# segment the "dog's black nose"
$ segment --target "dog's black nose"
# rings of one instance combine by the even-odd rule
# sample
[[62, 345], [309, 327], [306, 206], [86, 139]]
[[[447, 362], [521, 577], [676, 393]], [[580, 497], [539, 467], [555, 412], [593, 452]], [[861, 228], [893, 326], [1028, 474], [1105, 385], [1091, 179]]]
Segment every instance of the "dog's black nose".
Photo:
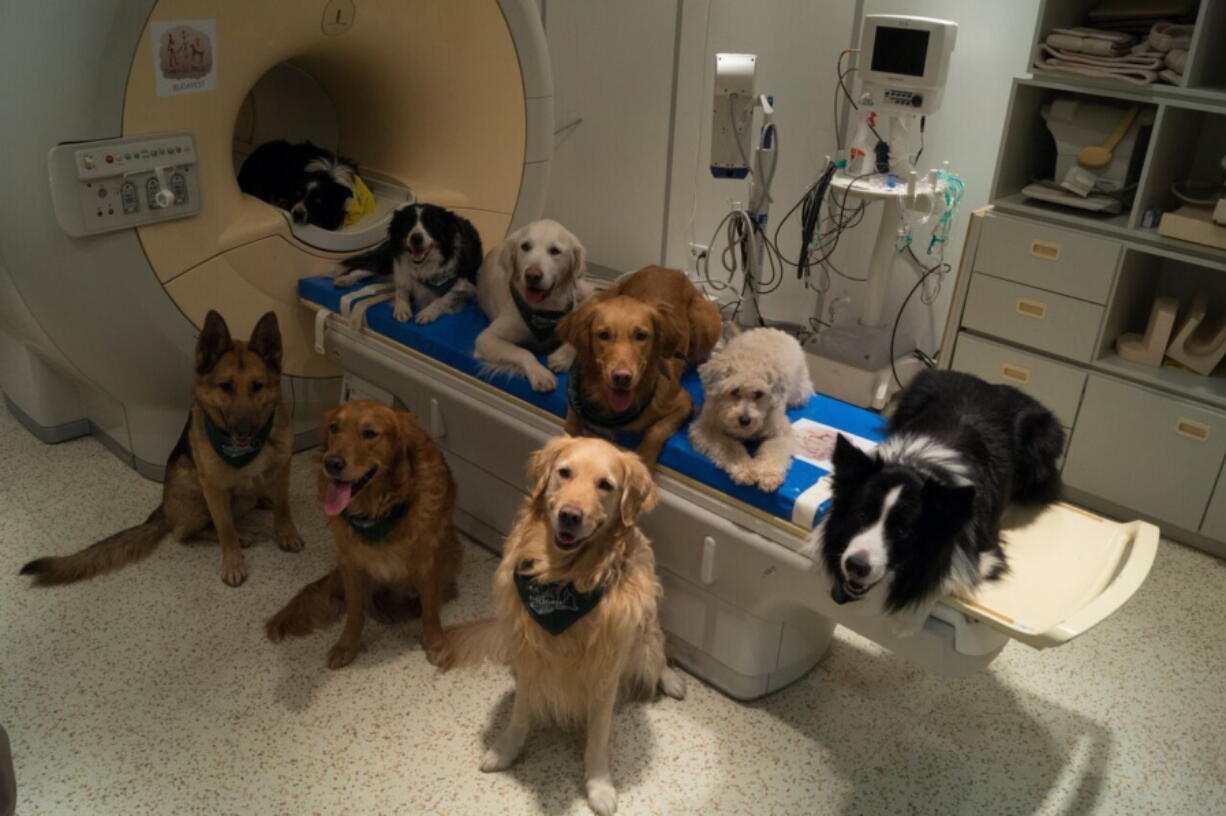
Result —
[[539, 271], [529, 270], [524, 275], [526, 282], [533, 286], [539, 286], [543, 279], [543, 273]]
[[329, 455], [324, 458], [323, 463], [324, 470], [329, 476], [336, 477], [343, 473], [346, 467], [346, 462], [344, 458], [338, 455]]
[[738, 422], [740, 426], [748, 426], [751, 422], [751, 418], [743, 415], [738, 417]]
[[611, 376], [611, 380], [614, 386], [619, 389], [625, 389], [630, 387], [632, 380], [632, 374], [629, 372], [614, 372]]
[[409, 237], [409, 245], [415, 249], [420, 248], [424, 243], [424, 237], [419, 233], [414, 232]]
[[583, 520], [583, 512], [577, 508], [566, 506], [558, 510], [558, 519], [559, 527], [564, 529], [571, 530], [578, 528]]
[[850, 557], [846, 560], [844, 566], [846, 571], [849, 575], [858, 578], [865, 578], [871, 570], [871, 566], [867, 558], [863, 555], [858, 554]]
[[246, 419], [234, 421], [230, 426], [230, 431], [232, 436], [240, 438], [244, 438], [252, 436], [255, 431], [255, 424], [252, 420]]

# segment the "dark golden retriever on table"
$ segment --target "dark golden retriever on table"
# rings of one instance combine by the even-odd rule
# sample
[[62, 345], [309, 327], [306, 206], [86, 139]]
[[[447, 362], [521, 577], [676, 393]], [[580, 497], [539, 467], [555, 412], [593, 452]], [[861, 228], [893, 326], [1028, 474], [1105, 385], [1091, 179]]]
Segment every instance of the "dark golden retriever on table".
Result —
[[196, 346], [193, 403], [186, 426], [167, 463], [162, 502], [141, 525], [126, 529], [69, 556], [39, 558], [26, 564], [20, 573], [34, 576], [37, 585], [63, 584], [89, 578], [121, 567], [150, 555], [168, 532], [177, 540], [214, 539], [221, 544], [222, 580], [233, 587], [242, 583], [248, 575], [240, 549], [251, 541], [238, 532], [234, 521], [259, 502], [272, 507], [277, 544], [283, 551], [296, 552], [304, 547], [290, 514], [288, 495], [293, 439], [289, 410], [281, 395], [282, 344], [276, 314], [268, 311], [257, 323], [248, 342], [232, 339], [226, 322], [216, 311], [209, 311]]
[[328, 666], [335, 669], [350, 664], [359, 651], [366, 615], [386, 613], [393, 599], [416, 599], [406, 606], [420, 605], [424, 643], [429, 660], [437, 661], [445, 642], [439, 613], [445, 594], [452, 593], [460, 568], [462, 551], [453, 522], [457, 489], [443, 455], [410, 413], [396, 411], [372, 399], [345, 403], [323, 418], [323, 448], [318, 489], [337, 551], [337, 568], [304, 589], [266, 623], [266, 635], [276, 643], [288, 635], [303, 635], [333, 623], [345, 614], [343, 633], [328, 654]]
[[451, 628], [442, 665], [447, 668], [490, 660], [511, 665], [517, 686], [510, 721], [483, 758], [483, 771], [503, 770], [517, 760], [533, 722], [544, 721], [586, 728], [585, 764], [587, 800], [599, 815], [616, 810], [616, 792], [609, 772], [609, 747], [614, 707], [619, 697], [650, 697], [660, 690], [676, 699], [685, 696], [684, 678], [666, 663], [664, 635], [658, 620], [657, 605], [661, 592], [650, 542], [635, 523], [639, 514], [654, 507], [658, 495], [649, 473], [638, 457], [599, 439], [558, 437], [532, 456], [529, 466], [531, 490], [507, 539], [493, 583], [496, 617]]
[[691, 417], [694, 402], [679, 382], [686, 365], [706, 361], [719, 338], [722, 326], [718, 308], [703, 296], [680, 270], [647, 266], [588, 301], [561, 321], [556, 329], [561, 339], [574, 347], [576, 355], [569, 377], [566, 431], [574, 436], [588, 431], [606, 435], [617, 432], [642, 433], [637, 452], [649, 468], [653, 468], [665, 441]]

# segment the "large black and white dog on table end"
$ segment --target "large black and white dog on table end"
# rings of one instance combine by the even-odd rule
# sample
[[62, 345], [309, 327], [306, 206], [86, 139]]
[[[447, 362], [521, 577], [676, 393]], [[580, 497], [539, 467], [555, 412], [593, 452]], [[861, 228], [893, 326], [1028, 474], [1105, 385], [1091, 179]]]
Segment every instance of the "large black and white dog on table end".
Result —
[[833, 580], [832, 597], [838, 604], [866, 600], [866, 611], [889, 614], [894, 631], [903, 636], [919, 630], [935, 602], [951, 592], [970, 596], [982, 582], [1000, 579], [1009, 569], [1000, 540], [1002, 514], [1008, 504], [1040, 506], [1058, 499], [1061, 489], [1057, 462], [1063, 447], [1064, 432], [1053, 414], [1032, 398], [1012, 387], [990, 384], [968, 374], [930, 370], [917, 376], [900, 394], [897, 410], [889, 422], [887, 440], [868, 454], [840, 435], [834, 452], [831, 508], [809, 542], [812, 555], [817, 553]]

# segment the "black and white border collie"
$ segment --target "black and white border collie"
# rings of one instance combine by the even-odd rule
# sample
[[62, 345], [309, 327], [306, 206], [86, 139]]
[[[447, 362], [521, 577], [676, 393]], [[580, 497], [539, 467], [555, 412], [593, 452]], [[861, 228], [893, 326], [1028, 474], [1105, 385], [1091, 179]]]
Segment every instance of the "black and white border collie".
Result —
[[314, 225], [327, 230], [336, 230], [345, 222], [349, 200], [354, 196], [354, 179], [358, 171], [355, 164], [307, 141], [299, 144], [291, 144], [283, 139], [261, 144], [243, 163], [238, 178], [240, 190], [288, 212], [296, 223]]
[[935, 602], [951, 592], [970, 596], [982, 582], [997, 580], [1009, 571], [1000, 539], [1002, 514], [1008, 504], [1041, 506], [1058, 499], [1062, 487], [1057, 466], [1065, 435], [1055, 416], [1031, 397], [1009, 386], [991, 384], [967, 374], [945, 371], [922, 372], [901, 392], [896, 413], [889, 421], [887, 440], [868, 454], [840, 435], [833, 455], [832, 506], [810, 541], [810, 553], [820, 548], [821, 560], [833, 580], [831, 599], [840, 604], [873, 597], [865, 612], [890, 614], [894, 633], [904, 636], [919, 630]]
[[483, 258], [481, 239], [471, 222], [444, 208], [428, 204], [410, 204], [397, 209], [389, 225], [388, 238], [373, 249], [345, 260], [334, 282], [337, 287], [350, 286], [359, 281], [374, 276], [392, 275], [395, 285], [394, 316], [397, 321], [406, 322], [417, 307], [416, 324], [428, 324], [444, 314], [459, 311], [475, 291], [476, 275]]

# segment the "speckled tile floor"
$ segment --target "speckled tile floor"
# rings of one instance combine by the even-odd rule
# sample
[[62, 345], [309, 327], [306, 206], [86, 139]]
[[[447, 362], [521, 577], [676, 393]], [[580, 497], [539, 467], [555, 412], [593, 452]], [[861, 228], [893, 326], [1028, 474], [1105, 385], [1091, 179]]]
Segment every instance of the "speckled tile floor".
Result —
[[[508, 716], [512, 681], [497, 668], [438, 676], [416, 644], [417, 627], [367, 626], [366, 649], [349, 669], [329, 673], [323, 661], [335, 631], [275, 646], [264, 641], [259, 623], [297, 589], [327, 569], [332, 551], [312, 495], [309, 453], [295, 461], [295, 512], [308, 549], [291, 556], [264, 542], [247, 551], [250, 579], [238, 590], [220, 583], [216, 546], [166, 544], [144, 563], [83, 585], [50, 591], [30, 591], [15, 571], [30, 556], [72, 550], [140, 519], [158, 500], [160, 488], [129, 471], [92, 439], [43, 447], [0, 410], [0, 720], [9, 731], [16, 758], [20, 814], [255, 814], [290, 813], [585, 814], [579, 741], [561, 732], [537, 732], [511, 772], [489, 776], [476, 770], [486, 741]], [[688, 699], [627, 706], [616, 717], [612, 766], [623, 814], [835, 814], [1226, 813], [1226, 563], [1166, 542], [1148, 583], [1119, 614], [1077, 642], [1043, 653], [1011, 644], [988, 671], [961, 680], [942, 679], [844, 631], [820, 667], [792, 687], [755, 704], [739, 704], [691, 679]], [[453, 622], [486, 613], [493, 556], [470, 545], [459, 598], [444, 615]]]

